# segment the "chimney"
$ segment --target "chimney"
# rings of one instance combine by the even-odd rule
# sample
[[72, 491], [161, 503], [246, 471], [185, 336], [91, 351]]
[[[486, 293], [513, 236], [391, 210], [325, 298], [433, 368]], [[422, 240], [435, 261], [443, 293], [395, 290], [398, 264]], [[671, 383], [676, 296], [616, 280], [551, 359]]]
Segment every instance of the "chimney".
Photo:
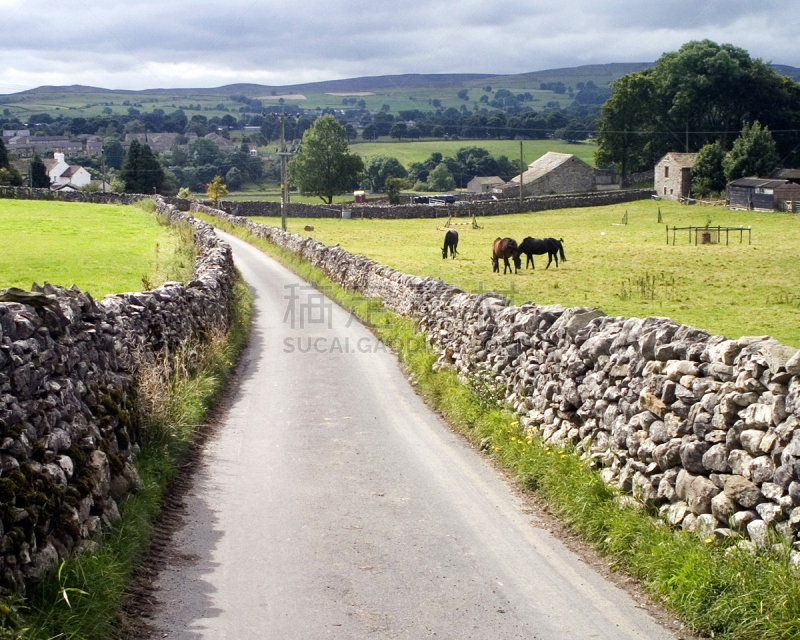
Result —
[[59, 152], [55, 152], [53, 158], [58, 162], [65, 162], [65, 157], [64, 153]]

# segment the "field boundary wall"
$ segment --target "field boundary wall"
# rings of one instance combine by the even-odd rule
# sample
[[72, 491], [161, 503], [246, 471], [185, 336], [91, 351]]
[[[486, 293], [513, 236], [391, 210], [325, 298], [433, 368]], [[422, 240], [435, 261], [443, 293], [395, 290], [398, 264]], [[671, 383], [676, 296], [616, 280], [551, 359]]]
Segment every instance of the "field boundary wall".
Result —
[[0, 305], [0, 594], [24, 592], [27, 584], [42, 578], [61, 558], [92, 548], [100, 533], [120, 521], [117, 502], [138, 486], [139, 479], [133, 465], [142, 429], [136, 402], [137, 378], [141, 371], [176, 353], [190, 338], [200, 339], [227, 331], [230, 319], [229, 304], [235, 275], [230, 247], [218, 238], [212, 227], [156, 197], [157, 211], [174, 223], [192, 224], [197, 252], [191, 283], [170, 282], [150, 291], [107, 295], [100, 303], [76, 288], [66, 289], [46, 284], [27, 292], [7, 290]]
[[[591, 207], [617, 204], [650, 198], [655, 192], [651, 190], [620, 190], [607, 192], [550, 195], [525, 198], [521, 205], [518, 199], [459, 201], [455, 204], [440, 206], [435, 205], [405, 204], [396, 205], [380, 204], [347, 205], [353, 218], [390, 219], [417, 219], [504, 215], [524, 212], [579, 207]], [[145, 194], [129, 194], [73, 191], [58, 191], [7, 186], [0, 188], [0, 198], [23, 199], [104, 204], [130, 204], [153, 196]], [[249, 217], [281, 217], [280, 202], [256, 201], [219, 201], [218, 208], [230, 214]], [[311, 204], [290, 202], [286, 217], [295, 218], [342, 218], [342, 205]], [[209, 205], [213, 202], [159, 196], [159, 200], [173, 205], [183, 211], [188, 211], [194, 202]]]
[[506, 400], [521, 416], [521, 425], [550, 443], [571, 443], [588, 462], [599, 469], [605, 481], [630, 493], [637, 503], [661, 509], [670, 524], [709, 538], [741, 534], [741, 545], [767, 546], [772, 528], [794, 542], [800, 528], [800, 351], [768, 337], [725, 338], [663, 317], [635, 318], [611, 317], [594, 308], [528, 304], [511, 306], [508, 299], [494, 293], [468, 294], [437, 279], [409, 275], [321, 242], [195, 204], [192, 209], [219, 217], [310, 261], [339, 285], [368, 297], [380, 298], [388, 308], [414, 319], [439, 354], [436, 368], [448, 367], [475, 379], [500, 384], [506, 391]]

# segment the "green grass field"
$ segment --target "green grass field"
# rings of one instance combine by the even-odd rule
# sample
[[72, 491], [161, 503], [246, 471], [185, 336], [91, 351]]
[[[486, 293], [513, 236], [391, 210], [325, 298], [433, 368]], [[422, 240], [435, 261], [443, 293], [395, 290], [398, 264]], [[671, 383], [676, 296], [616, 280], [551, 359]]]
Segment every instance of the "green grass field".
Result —
[[33, 282], [46, 282], [67, 287], [76, 284], [82, 291], [91, 293], [96, 299], [113, 292], [138, 291], [143, 289], [143, 275], [154, 285], [180, 275], [181, 269], [191, 275], [192, 261], [175, 256], [179, 244], [175, 231], [160, 225], [154, 215], [134, 206], [101, 205], [2, 199], [0, 203], [0, 288], [14, 286], [29, 290]]
[[[520, 141], [506, 140], [456, 140], [450, 141], [432, 140], [428, 141], [391, 142], [386, 141], [354, 143], [349, 148], [366, 160], [378, 156], [396, 157], [406, 168], [413, 162], [423, 162], [434, 152], [438, 152], [445, 156], [455, 156], [459, 149], [473, 146], [485, 149], [495, 157], [503, 155], [512, 160], [518, 159], [520, 155]], [[555, 140], [524, 140], [523, 145], [523, 158], [526, 164], [529, 164], [549, 151], [573, 154], [594, 167], [597, 147], [594, 143], [578, 143], [572, 144]]]
[[[392, 220], [289, 219], [289, 231], [312, 236], [328, 244], [339, 243], [343, 248], [408, 273], [438, 277], [469, 292], [496, 291], [512, 297], [513, 301], [598, 307], [608, 314], [639, 317], [662, 316], [731, 337], [769, 334], [787, 344], [800, 347], [800, 218], [792, 214], [747, 212], [653, 201], [642, 201], [613, 206], [563, 210], [483, 218], [478, 221], [483, 229], [460, 228], [459, 257], [454, 261], [441, 259], [444, 220]], [[535, 270], [523, 270], [517, 275], [493, 274], [490, 261], [492, 240], [500, 236], [522, 240], [525, 236], [563, 238], [567, 262], [545, 271], [546, 259], [537, 256]], [[730, 245], [696, 245], [688, 243], [685, 232], [679, 236], [676, 245], [666, 244], [665, 226], [704, 226], [710, 217], [712, 225], [752, 227], [752, 245], [732, 235]], [[309, 234], [302, 230], [306, 223], [316, 228]], [[628, 225], [618, 224], [627, 210]], [[661, 208], [664, 224], [656, 222]]]

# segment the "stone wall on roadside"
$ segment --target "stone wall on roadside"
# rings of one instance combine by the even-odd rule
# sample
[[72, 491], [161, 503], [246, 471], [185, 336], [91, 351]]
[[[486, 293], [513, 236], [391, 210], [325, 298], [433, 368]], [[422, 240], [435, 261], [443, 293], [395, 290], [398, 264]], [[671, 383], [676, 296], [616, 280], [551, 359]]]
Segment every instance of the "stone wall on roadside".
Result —
[[26, 583], [40, 579], [60, 559], [94, 544], [99, 531], [120, 521], [117, 502], [140, 482], [132, 463], [141, 433], [135, 401], [136, 378], [142, 364], [154, 364], [193, 337], [201, 338], [227, 329], [229, 322], [229, 299], [235, 277], [230, 246], [218, 239], [211, 226], [156, 198], [158, 211], [173, 222], [193, 225], [197, 254], [191, 283], [167, 283], [151, 291], [108, 295], [100, 302], [74, 288], [35, 285], [31, 292], [7, 291], [0, 302], [0, 594], [25, 590]]
[[661, 509], [670, 523], [709, 538], [743, 534], [743, 544], [768, 545], [771, 525], [793, 543], [800, 529], [800, 352], [766, 336], [728, 339], [661, 317], [639, 318], [609, 317], [597, 309], [528, 304], [517, 307], [498, 294], [468, 294], [439, 280], [405, 274], [334, 246], [197, 205], [193, 208], [215, 215], [308, 259], [336, 283], [370, 297], [380, 297], [387, 307], [414, 318], [440, 355], [436, 367], [452, 367], [460, 373], [502, 385], [513, 408], [522, 415], [521, 424], [550, 443], [572, 442], [587, 461], [599, 468], [605, 481], [630, 492], [641, 503]]

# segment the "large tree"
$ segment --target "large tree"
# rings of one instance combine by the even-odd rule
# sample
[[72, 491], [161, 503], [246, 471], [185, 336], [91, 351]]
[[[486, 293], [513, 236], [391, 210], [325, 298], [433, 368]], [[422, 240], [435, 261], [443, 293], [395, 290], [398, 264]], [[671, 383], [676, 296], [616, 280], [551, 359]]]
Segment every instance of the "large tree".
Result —
[[386, 179], [390, 177], [402, 178], [406, 178], [408, 173], [404, 166], [395, 158], [382, 156], [378, 156], [370, 159], [365, 168], [362, 177], [362, 182], [364, 186], [374, 192], [384, 192]]
[[726, 154], [719, 141], [703, 146], [698, 153], [691, 169], [692, 183], [692, 191], [695, 196], [703, 197], [715, 192], [720, 192], [724, 190], [727, 182], [723, 166]]
[[745, 125], [739, 138], [734, 142], [733, 147], [723, 161], [723, 165], [726, 177], [729, 181], [748, 176], [766, 177], [777, 167], [779, 158], [776, 148], [776, 144], [770, 132], [766, 127], [762, 127], [758, 121], [750, 125]]
[[598, 164], [613, 164], [624, 173], [649, 168], [666, 152], [671, 150], [696, 151], [706, 144], [720, 140], [724, 149], [729, 150], [736, 133], [748, 122], [757, 121], [783, 133], [777, 141], [779, 150], [783, 156], [798, 153], [800, 138], [795, 130], [800, 129], [800, 84], [787, 77], [782, 76], [761, 60], [751, 58], [746, 51], [729, 44], [718, 44], [705, 40], [686, 43], [679, 51], [664, 54], [652, 68], [624, 76], [614, 83], [611, 98], [603, 105], [598, 126]]
[[165, 173], [149, 146], [134, 140], [130, 145], [120, 172], [124, 185], [125, 193], [147, 193], [160, 192], [163, 188], [165, 181]]
[[303, 195], [314, 195], [320, 197], [326, 203], [331, 204], [334, 195], [347, 191], [363, 170], [364, 166], [361, 157], [349, 152], [345, 128], [331, 115], [323, 115], [316, 119], [310, 128], [304, 132], [301, 150], [291, 160], [288, 165], [289, 180], [298, 187]]

